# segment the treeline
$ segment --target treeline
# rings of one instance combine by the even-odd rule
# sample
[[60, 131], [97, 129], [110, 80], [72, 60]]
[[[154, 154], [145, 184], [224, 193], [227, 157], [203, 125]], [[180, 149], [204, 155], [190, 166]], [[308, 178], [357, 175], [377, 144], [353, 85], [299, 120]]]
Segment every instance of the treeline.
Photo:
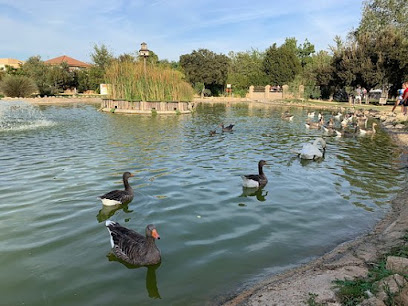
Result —
[[[250, 86], [281, 85], [287, 84], [296, 89], [301, 84], [305, 86], [305, 98], [326, 98], [333, 97], [337, 100], [344, 100], [359, 85], [369, 90], [373, 88], [390, 88], [392, 94], [400, 87], [402, 82], [408, 79], [408, 1], [404, 0], [368, 0], [363, 3], [362, 17], [358, 28], [351, 31], [345, 40], [335, 36], [332, 46], [326, 51], [316, 52], [313, 44], [307, 40], [299, 44], [296, 38], [290, 37], [281, 45], [273, 44], [264, 51], [254, 49], [243, 52], [231, 52], [227, 55], [219, 54], [207, 49], [198, 49], [189, 54], [181, 55], [178, 62], [161, 61], [152, 50], [147, 62], [148, 71], [155, 74], [148, 77], [137, 67], [142, 61], [136, 54], [123, 54], [115, 58], [105, 45], [95, 46], [91, 55], [92, 65], [89, 69], [70, 71], [66, 64], [55, 66], [46, 65], [38, 56], [29, 58], [19, 70], [10, 68], [0, 73], [0, 91], [8, 94], [7, 89], [20, 88], [19, 96], [32, 93], [34, 88], [41, 95], [51, 95], [60, 93], [69, 88], [76, 88], [80, 92], [91, 90], [98, 91], [101, 83], [114, 82], [115, 92], [127, 99], [146, 99], [146, 93], [163, 88], [158, 95], [164, 99], [180, 96], [171, 92], [175, 88], [183, 88], [182, 92], [190, 93], [190, 89], [182, 82], [187, 81], [198, 95], [225, 95], [226, 84], [231, 84], [234, 95], [244, 96]], [[112, 72], [126, 71], [126, 78]], [[180, 86], [167, 80], [173, 79], [184, 84]], [[156, 85], [157, 79], [167, 86]]]

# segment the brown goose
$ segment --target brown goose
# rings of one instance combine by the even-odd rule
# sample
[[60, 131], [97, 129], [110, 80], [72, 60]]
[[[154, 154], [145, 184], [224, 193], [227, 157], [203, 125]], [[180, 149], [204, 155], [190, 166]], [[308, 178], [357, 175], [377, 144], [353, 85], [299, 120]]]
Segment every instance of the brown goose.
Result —
[[101, 200], [103, 205], [110, 206], [122, 204], [126, 204], [130, 203], [133, 199], [134, 195], [134, 192], [130, 185], [129, 186], [128, 179], [129, 177], [133, 177], [134, 175], [129, 172], [125, 172], [123, 175], [123, 181], [125, 189], [123, 190], [114, 190], [107, 193], [99, 197]]
[[160, 251], [155, 244], [155, 239], [161, 239], [154, 225], [152, 224], [147, 225], [144, 236], [134, 231], [121, 226], [119, 223], [107, 220], [105, 224], [111, 236], [110, 242], [111, 240], [112, 250], [116, 257], [130, 264], [143, 266], [157, 264], [162, 261]]

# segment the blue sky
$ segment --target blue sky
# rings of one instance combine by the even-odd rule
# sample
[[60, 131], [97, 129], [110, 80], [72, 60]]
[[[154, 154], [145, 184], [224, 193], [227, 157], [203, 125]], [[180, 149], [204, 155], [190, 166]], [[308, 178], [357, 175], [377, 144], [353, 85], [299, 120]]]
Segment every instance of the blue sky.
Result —
[[236, 52], [256, 49], [263, 51], [274, 43], [282, 44], [286, 37], [294, 37], [302, 44], [306, 38], [319, 50], [328, 50], [329, 45], [334, 45], [333, 38], [338, 35], [345, 39], [348, 32], [357, 27], [361, 18], [362, 0], [288, 0], [284, 1], [272, 0], [249, 1], [235, 0], [209, 0], [205, 1], [195, 0], [85, 0], [79, 1], [41, 0], [0, 0], [0, 58], [15, 58], [23, 61], [32, 56], [39, 54], [44, 61], [64, 54], [89, 63], [94, 44], [105, 44], [115, 56], [125, 53], [134, 53], [140, 49], [142, 41], [162, 59], [179, 60], [179, 56], [204, 47], [217, 53], [228, 54], [229, 50]]

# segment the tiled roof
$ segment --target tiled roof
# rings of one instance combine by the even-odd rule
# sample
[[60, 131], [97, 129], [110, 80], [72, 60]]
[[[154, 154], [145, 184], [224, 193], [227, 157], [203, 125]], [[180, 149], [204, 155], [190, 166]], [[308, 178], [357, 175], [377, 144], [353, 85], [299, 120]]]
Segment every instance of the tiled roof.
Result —
[[9, 65], [17, 65], [22, 64], [25, 62], [23, 61], [11, 58], [0, 58], [0, 64]]
[[87, 63], [77, 60], [65, 55], [58, 57], [45, 61], [46, 64], [52, 64], [50, 65], [57, 64], [62, 64], [60, 63], [65, 62], [71, 67], [90, 67], [91, 65]]

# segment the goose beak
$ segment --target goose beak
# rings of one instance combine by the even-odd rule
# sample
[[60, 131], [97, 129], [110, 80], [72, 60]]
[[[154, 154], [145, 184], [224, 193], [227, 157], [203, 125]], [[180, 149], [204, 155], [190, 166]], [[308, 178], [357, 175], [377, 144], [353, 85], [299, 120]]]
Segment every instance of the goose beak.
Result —
[[152, 232], [152, 237], [154, 237], [156, 239], [160, 239], [160, 237], [156, 229], [153, 229]]
[[130, 177], [134, 177], [134, 174], [130, 174]]

